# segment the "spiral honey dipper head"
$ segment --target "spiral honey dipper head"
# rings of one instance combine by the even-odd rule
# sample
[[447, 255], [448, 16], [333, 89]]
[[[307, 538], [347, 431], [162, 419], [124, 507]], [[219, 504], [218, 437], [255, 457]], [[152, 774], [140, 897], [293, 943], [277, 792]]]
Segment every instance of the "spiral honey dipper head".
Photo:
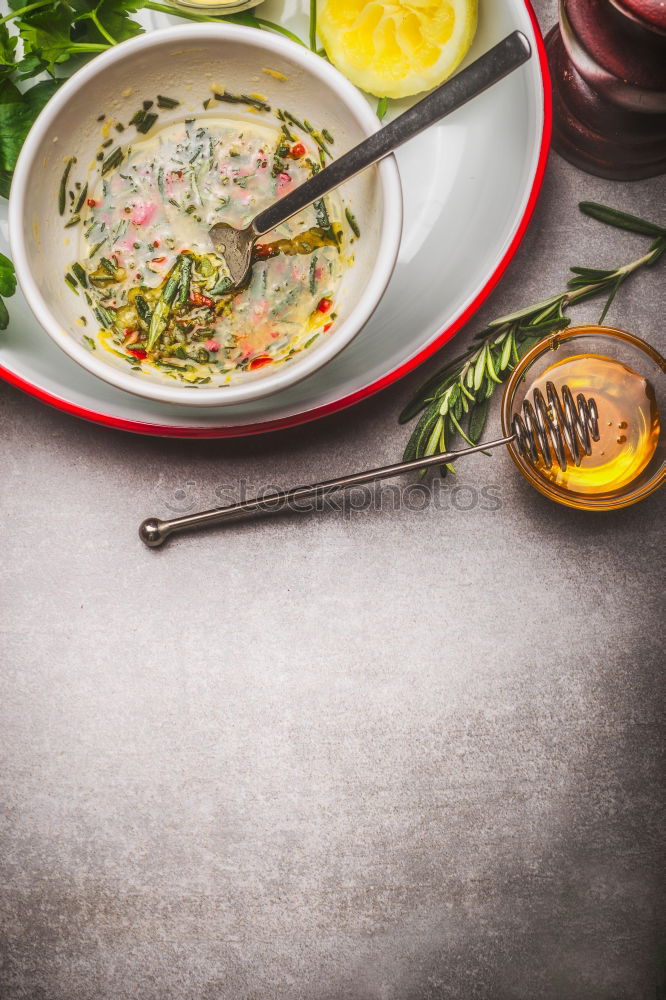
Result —
[[546, 385], [547, 403], [538, 387], [532, 394], [532, 401], [525, 399], [522, 405], [522, 414], [516, 413], [512, 419], [511, 428], [516, 440], [517, 447], [522, 456], [536, 465], [541, 459], [548, 470], [553, 465], [553, 452], [562, 471], [565, 471], [570, 461], [579, 466], [583, 455], [590, 455], [593, 441], [599, 441], [598, 413], [595, 400], [578, 393], [575, 402], [569, 387], [564, 384], [561, 388], [561, 400], [553, 383], [549, 381]]

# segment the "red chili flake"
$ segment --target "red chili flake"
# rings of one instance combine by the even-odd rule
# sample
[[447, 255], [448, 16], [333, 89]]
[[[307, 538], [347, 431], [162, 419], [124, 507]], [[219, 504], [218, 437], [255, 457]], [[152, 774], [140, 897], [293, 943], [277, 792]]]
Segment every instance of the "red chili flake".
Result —
[[131, 348], [127, 348], [128, 352], [134, 356], [138, 360], [144, 360], [147, 356], [147, 351], [140, 349], [135, 349]]
[[272, 363], [272, 358], [267, 355], [260, 355], [251, 360], [248, 366], [249, 370], [255, 370], [263, 367], [268, 364]]
[[267, 244], [256, 244], [254, 248], [254, 254], [257, 258], [262, 259], [266, 258], [272, 255], [272, 248]]
[[214, 304], [214, 300], [195, 290], [191, 290], [188, 299], [191, 304], [198, 306], [212, 307]]
[[151, 261], [153, 263], [162, 263], [167, 259], [165, 255], [160, 257], [152, 258]]
[[158, 248], [160, 245], [160, 241], [159, 239], [155, 239], [153, 242], [153, 246], [154, 248]]
[[86, 205], [91, 208], [96, 206], [96, 202], [95, 199], [89, 198], [87, 199], [86, 200]]
[[307, 150], [304, 144], [300, 143], [300, 142], [293, 145], [290, 150], [290, 154], [289, 154], [292, 159], [299, 159], [306, 155]]
[[328, 322], [330, 323], [325, 324], [323, 328], [323, 331], [326, 332], [333, 326], [332, 322]]
[[317, 310], [322, 313], [326, 313], [330, 310], [332, 305], [332, 301], [328, 298], [324, 297], [319, 302], [317, 306]]

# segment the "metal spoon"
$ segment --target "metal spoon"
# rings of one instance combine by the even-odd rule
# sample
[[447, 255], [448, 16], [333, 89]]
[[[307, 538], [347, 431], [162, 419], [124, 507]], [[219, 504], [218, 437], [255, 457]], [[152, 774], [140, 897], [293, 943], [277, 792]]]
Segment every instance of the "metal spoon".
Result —
[[483, 92], [529, 59], [532, 49], [524, 34], [515, 30], [482, 56], [400, 116], [353, 148], [277, 202], [259, 214], [242, 230], [223, 222], [217, 223], [209, 231], [215, 249], [225, 260], [234, 288], [243, 283], [251, 266], [252, 248], [257, 240], [350, 178], [387, 155], [407, 141]]

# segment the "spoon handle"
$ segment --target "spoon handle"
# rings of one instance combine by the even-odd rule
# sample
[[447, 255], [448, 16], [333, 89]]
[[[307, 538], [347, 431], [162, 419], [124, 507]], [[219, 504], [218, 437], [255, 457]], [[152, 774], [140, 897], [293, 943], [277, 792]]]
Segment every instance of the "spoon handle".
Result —
[[264, 235], [362, 170], [386, 156], [407, 141], [471, 100], [530, 59], [531, 49], [528, 39], [519, 31], [514, 31], [478, 59], [390, 123], [341, 156], [324, 169], [257, 216], [251, 224], [256, 236]]

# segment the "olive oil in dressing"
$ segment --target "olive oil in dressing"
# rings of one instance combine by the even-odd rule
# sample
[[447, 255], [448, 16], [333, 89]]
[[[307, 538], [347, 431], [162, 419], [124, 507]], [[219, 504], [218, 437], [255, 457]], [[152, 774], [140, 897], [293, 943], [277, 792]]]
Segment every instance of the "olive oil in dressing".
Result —
[[653, 388], [650, 383], [622, 362], [606, 356], [591, 354], [570, 357], [552, 365], [533, 382], [529, 391], [538, 388], [546, 395], [546, 383], [551, 380], [559, 392], [563, 384], [568, 385], [574, 397], [580, 392], [595, 399], [599, 415], [600, 440], [592, 443], [592, 455], [583, 457], [579, 468], [572, 464], [563, 472], [555, 461], [551, 469], [546, 469], [541, 462], [537, 468], [543, 477], [563, 489], [582, 495], [606, 494], [621, 490], [636, 478], [650, 462], [659, 441], [660, 421]]

